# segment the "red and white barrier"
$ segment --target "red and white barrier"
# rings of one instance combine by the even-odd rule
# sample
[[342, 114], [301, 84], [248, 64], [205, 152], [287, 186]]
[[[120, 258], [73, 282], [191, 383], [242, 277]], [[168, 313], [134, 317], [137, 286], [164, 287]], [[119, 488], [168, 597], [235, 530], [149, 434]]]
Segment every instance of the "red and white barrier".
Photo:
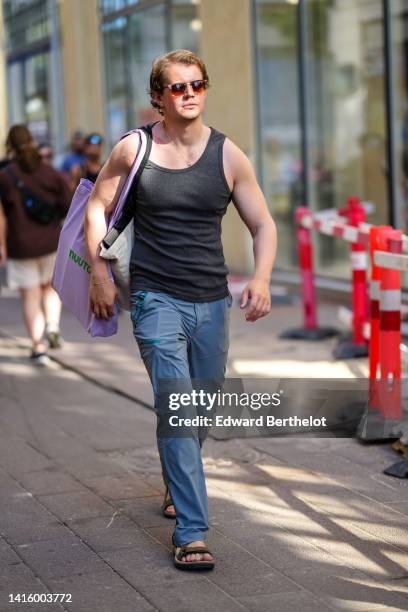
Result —
[[[348, 242], [361, 244], [368, 247], [369, 241], [369, 233], [371, 225], [365, 222], [360, 222], [356, 225], [347, 223], [349, 219], [345, 209], [342, 209], [343, 215], [336, 209], [329, 209], [317, 212], [313, 212], [307, 208], [303, 208], [304, 212], [299, 220], [303, 227], [316, 230], [325, 235], [338, 237]], [[372, 211], [372, 203], [360, 203], [366, 214]], [[407, 243], [407, 253], [408, 251], [408, 241]]]
[[282, 333], [280, 337], [287, 339], [298, 339], [317, 340], [333, 336], [338, 332], [335, 329], [318, 327], [317, 320], [317, 310], [313, 266], [313, 249], [311, 233], [315, 220], [311, 217], [309, 209], [305, 207], [298, 207], [295, 213], [299, 268], [300, 270], [302, 293], [303, 315], [304, 326], [300, 328], [289, 329]]
[[[362, 204], [357, 197], [350, 197], [347, 202], [347, 207], [339, 211], [334, 209], [317, 212], [312, 212], [307, 208], [303, 207], [296, 210], [296, 219], [300, 269], [301, 273], [304, 311], [305, 329], [316, 328], [316, 321], [308, 321], [311, 312], [316, 313], [316, 304], [314, 296], [314, 286], [312, 270], [313, 264], [311, 253], [311, 230], [316, 230], [323, 234], [341, 238], [351, 243], [351, 258], [353, 293], [353, 333], [351, 341], [345, 339], [339, 343], [334, 352], [336, 358], [341, 359], [365, 356], [368, 354], [368, 345], [364, 335], [364, 330], [368, 320], [367, 269], [367, 258], [366, 249], [369, 244], [370, 229], [371, 225], [366, 223], [366, 210], [373, 210], [370, 203]], [[296, 330], [291, 330], [282, 336], [286, 338], [301, 338], [308, 337]], [[307, 235], [307, 257], [302, 255]], [[333, 333], [325, 335], [321, 334], [321, 339]], [[306, 258], [307, 263], [302, 260]]]
[[381, 229], [386, 229], [385, 226], [378, 227], [372, 226], [370, 229], [370, 248], [371, 270], [371, 278], [369, 291], [370, 303], [370, 329], [369, 360], [370, 380], [376, 380], [378, 373], [379, 363], [380, 315], [380, 286], [381, 270], [376, 264], [374, 260], [375, 253], [379, 248], [379, 234]]
[[350, 197], [345, 208], [340, 210], [341, 214], [347, 217], [348, 225], [344, 225], [337, 234], [351, 243], [352, 294], [352, 309], [353, 313], [352, 324], [352, 340], [342, 339], [334, 351], [334, 356], [338, 359], [345, 359], [368, 356], [368, 344], [364, 336], [364, 328], [368, 320], [367, 268], [367, 254], [366, 250], [369, 243], [369, 236], [370, 226], [366, 222], [366, 212], [364, 207], [357, 197]]
[[[352, 290], [353, 313], [347, 316], [352, 324], [353, 336], [351, 342], [339, 344], [334, 356], [341, 358], [369, 355], [370, 377], [368, 407], [375, 427], [370, 429], [368, 420], [360, 436], [366, 439], [382, 439], [394, 435], [393, 427], [402, 417], [401, 378], [401, 317], [401, 271], [408, 271], [408, 237], [389, 226], [376, 227], [366, 223], [366, 210], [357, 198], [348, 198], [347, 207], [339, 211], [330, 210], [313, 213], [306, 208], [298, 209], [296, 217], [299, 245], [299, 258], [303, 288], [305, 325], [316, 326], [316, 304], [314, 291], [311, 231], [316, 230], [323, 234], [341, 238], [351, 244]], [[367, 246], [370, 250], [371, 270], [369, 301], [367, 291]], [[306, 337], [299, 335], [287, 335], [284, 337]]]
[[360, 437], [371, 441], [399, 437], [399, 426], [402, 416], [401, 366], [402, 352], [408, 348], [401, 344], [401, 321], [402, 315], [400, 270], [408, 269], [408, 256], [402, 254], [404, 239], [400, 230], [395, 230], [389, 226], [371, 227], [370, 234], [371, 269], [372, 271], [370, 289], [370, 326], [369, 333], [370, 379], [369, 383], [368, 412]]

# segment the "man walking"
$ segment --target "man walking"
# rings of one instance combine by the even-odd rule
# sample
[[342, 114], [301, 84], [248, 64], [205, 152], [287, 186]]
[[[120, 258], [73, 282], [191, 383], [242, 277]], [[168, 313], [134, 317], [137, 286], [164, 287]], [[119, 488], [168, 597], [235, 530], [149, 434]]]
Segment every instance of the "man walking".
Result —
[[[253, 238], [255, 266], [254, 275], [242, 292], [241, 305], [247, 321], [253, 322], [270, 312], [270, 278], [276, 250], [276, 229], [250, 163], [242, 151], [220, 132], [205, 125], [202, 120], [209, 80], [205, 65], [193, 52], [182, 50], [162, 55], [153, 64], [150, 79], [151, 102], [163, 118], [152, 126], [152, 146], [150, 156], [137, 185], [129, 192], [134, 204], [135, 241], [130, 265], [133, 332], [153, 386], [157, 412], [160, 380], [175, 379], [189, 383], [190, 379], [223, 380], [227, 361], [229, 308], [231, 304], [221, 240], [221, 221], [231, 199]], [[161, 437], [158, 433], [158, 446], [166, 488], [164, 514], [177, 518], [173, 539], [176, 567], [183, 569], [212, 569], [215, 560], [204, 542], [208, 528], [207, 498], [199, 437]], [[116, 145], [98, 178], [88, 206], [86, 221], [86, 234], [92, 269], [90, 297], [93, 313], [100, 318], [107, 319], [113, 315], [116, 288], [108, 276], [106, 261], [99, 256], [100, 243], [106, 233], [106, 216], [113, 210], [138, 148], [138, 134], [132, 134]]]

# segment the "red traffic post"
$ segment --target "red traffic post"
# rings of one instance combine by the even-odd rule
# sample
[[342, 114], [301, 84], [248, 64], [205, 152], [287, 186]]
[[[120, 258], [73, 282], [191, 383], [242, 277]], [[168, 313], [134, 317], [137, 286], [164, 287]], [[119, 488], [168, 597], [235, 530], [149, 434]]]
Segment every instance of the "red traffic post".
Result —
[[369, 296], [370, 300], [369, 304], [370, 324], [369, 359], [369, 365], [370, 379], [373, 380], [377, 379], [379, 366], [379, 353], [380, 331], [380, 287], [381, 269], [375, 264], [374, 257], [375, 251], [379, 249], [379, 235], [381, 231], [392, 228], [388, 226], [371, 226], [369, 238], [370, 244], [371, 279], [370, 283]]
[[[368, 319], [367, 267], [367, 255], [365, 245], [356, 242], [351, 244], [352, 289], [353, 328], [351, 340], [347, 339], [340, 340], [334, 351], [334, 357], [338, 359], [347, 359], [368, 356], [368, 343], [364, 336], [364, 327]], [[366, 219], [366, 212], [364, 207], [358, 198], [354, 196], [348, 199], [347, 204], [347, 208], [340, 211], [340, 214], [347, 214], [349, 226], [358, 227], [360, 223], [365, 223]]]
[[359, 435], [361, 439], [373, 441], [383, 439], [384, 435], [384, 419], [381, 409], [381, 380], [379, 379], [380, 359], [380, 290], [381, 268], [375, 264], [374, 253], [380, 249], [380, 233], [389, 230], [393, 229], [389, 226], [371, 226], [369, 236], [371, 271], [371, 277], [369, 293], [370, 338], [369, 343], [369, 377], [368, 400], [367, 405], [368, 411], [361, 425]]
[[290, 339], [319, 340], [336, 335], [338, 333], [336, 329], [327, 327], [318, 327], [317, 322], [317, 309], [313, 267], [313, 249], [311, 232], [310, 228], [304, 225], [305, 218], [310, 215], [310, 210], [306, 207], [298, 207], [295, 212], [296, 233], [301, 283], [303, 312], [304, 327], [300, 328], [290, 329], [281, 334], [279, 338]]
[[[399, 270], [380, 268], [380, 335], [379, 350], [381, 385], [380, 399], [382, 416], [392, 424], [401, 419], [402, 410], [401, 401], [401, 351], [400, 347], [401, 341], [401, 274]], [[388, 228], [380, 228], [379, 237], [379, 250], [402, 254], [402, 231]]]

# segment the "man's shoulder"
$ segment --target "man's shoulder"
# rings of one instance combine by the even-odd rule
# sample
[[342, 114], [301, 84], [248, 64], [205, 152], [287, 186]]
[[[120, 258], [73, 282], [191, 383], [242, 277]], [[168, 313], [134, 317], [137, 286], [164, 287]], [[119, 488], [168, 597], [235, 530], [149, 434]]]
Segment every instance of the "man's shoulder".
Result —
[[223, 159], [224, 165], [224, 170], [232, 182], [235, 188], [240, 182], [246, 182], [255, 183], [256, 179], [255, 170], [253, 164], [250, 159], [239, 146], [229, 139], [226, 139], [224, 147]]
[[116, 143], [111, 152], [109, 160], [110, 164], [122, 168], [130, 168], [135, 160], [140, 141], [140, 137], [138, 132], [131, 132]]
[[249, 159], [239, 146], [234, 143], [230, 138], [226, 137], [224, 144], [224, 160], [234, 168], [245, 166], [250, 163]]

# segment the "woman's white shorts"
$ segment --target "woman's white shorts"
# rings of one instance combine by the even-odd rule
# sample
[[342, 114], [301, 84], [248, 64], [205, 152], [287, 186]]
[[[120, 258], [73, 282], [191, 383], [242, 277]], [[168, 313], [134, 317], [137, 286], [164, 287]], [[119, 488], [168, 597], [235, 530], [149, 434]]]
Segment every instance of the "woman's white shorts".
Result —
[[7, 264], [7, 284], [10, 289], [18, 289], [35, 287], [48, 284], [52, 278], [56, 256], [56, 252], [36, 258], [22, 259], [8, 259]]

